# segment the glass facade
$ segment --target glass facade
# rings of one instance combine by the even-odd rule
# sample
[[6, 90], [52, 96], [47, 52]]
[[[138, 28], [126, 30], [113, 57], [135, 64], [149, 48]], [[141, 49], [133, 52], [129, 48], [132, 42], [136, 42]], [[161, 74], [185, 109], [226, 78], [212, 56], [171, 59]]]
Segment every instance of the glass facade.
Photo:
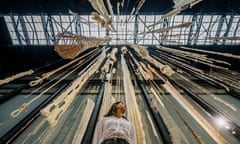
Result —
[[[92, 37], [101, 37], [108, 36], [112, 38], [110, 45], [116, 45], [130, 43], [135, 43], [141, 45], [154, 45], [158, 44], [173, 45], [211, 45], [215, 44], [220, 45], [224, 44], [227, 45], [240, 45], [240, 31], [239, 27], [240, 23], [240, 15], [204, 15], [200, 14], [190, 15], [176, 15], [165, 19], [161, 19], [161, 15], [139, 15], [135, 16], [123, 15], [113, 15], [113, 25], [116, 31], [112, 32], [105, 29], [88, 15], [49, 15], [45, 14], [33, 15], [20, 15], [10, 14], [4, 16], [12, 41], [12, 45], [53, 45], [53, 43], [57, 34], [67, 31], [74, 34]], [[193, 22], [189, 27], [176, 27], [186, 22]], [[151, 32], [156, 29], [161, 30], [161, 32]], [[167, 28], [171, 29], [166, 30]]]

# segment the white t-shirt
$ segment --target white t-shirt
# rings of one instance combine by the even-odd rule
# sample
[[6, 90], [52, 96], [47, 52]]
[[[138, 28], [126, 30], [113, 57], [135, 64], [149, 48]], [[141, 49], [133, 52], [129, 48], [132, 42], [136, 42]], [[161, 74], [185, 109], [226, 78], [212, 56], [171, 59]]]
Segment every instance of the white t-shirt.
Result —
[[92, 144], [101, 144], [104, 140], [109, 139], [116, 138], [120, 138], [124, 139], [130, 143], [128, 144], [136, 144], [136, 137], [134, 127], [129, 121], [123, 118], [119, 118], [112, 116], [108, 116], [110, 117], [104, 117], [98, 121], [97, 125], [96, 126]]

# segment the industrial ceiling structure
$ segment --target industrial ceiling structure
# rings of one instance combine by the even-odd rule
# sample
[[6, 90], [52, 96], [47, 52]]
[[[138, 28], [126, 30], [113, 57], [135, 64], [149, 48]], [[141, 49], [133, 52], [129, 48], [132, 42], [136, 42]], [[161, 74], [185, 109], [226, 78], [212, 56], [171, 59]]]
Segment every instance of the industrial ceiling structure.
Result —
[[[138, 1], [115, 1], [111, 1], [112, 6], [113, 24], [116, 30], [108, 32], [108, 31], [100, 26], [90, 15], [94, 10], [89, 1], [54, 1], [48, 2], [42, 1], [34, 2], [25, 0], [27, 2], [9, 1], [2, 5], [1, 6], [1, 23], [2, 29], [6, 29], [4, 33], [2, 33], [1, 45], [53, 45], [53, 42], [56, 38], [56, 34], [66, 31], [79, 35], [90, 36], [95, 36], [99, 37], [108, 36], [114, 38], [109, 44], [121, 44], [127, 42], [133, 42], [137, 44], [146, 45], [164, 44], [165, 45], [186, 45], [190, 46], [195, 45], [239, 45], [240, 41], [239, 31], [239, 2], [234, 0], [228, 1], [213, 1], [200, 1], [192, 7], [192, 4], [187, 4], [180, 6], [182, 7], [177, 14], [170, 17], [162, 18], [163, 15], [179, 6], [172, 1], [160, 1], [156, 5], [154, 1], [146, 1], [135, 13], [135, 15], [131, 15], [132, 10], [138, 6]], [[192, 22], [189, 26], [170, 29], [169, 30], [156, 33], [150, 32], [153, 29], [157, 29], [175, 26], [187, 22]], [[123, 40], [118, 43], [116, 40]], [[180, 3], [183, 1], [179, 1], [176, 3]]]
[[[57, 1], [49, 1], [39, 0], [35, 2], [27, 0], [19, 2], [15, 0], [2, 2], [0, 13], [0, 26], [2, 30], [1, 35], [0, 44], [3, 55], [2, 59], [10, 64], [2, 64], [10, 67], [3, 66], [3, 70], [14, 69], [11, 65], [18, 67], [25, 67], [18, 63], [12, 63], [5, 55], [11, 55], [11, 49], [19, 51], [18, 46], [23, 47], [28, 50], [28, 46], [39, 47], [52, 47], [54, 42], [58, 34], [64, 32], [70, 32], [76, 35], [95, 37], [103, 37], [107, 36], [113, 39], [107, 44], [114, 45], [120, 45], [128, 43], [133, 43], [141, 45], [157, 45], [157, 44], [174, 46], [183, 45], [189, 47], [194, 47], [198, 46], [204, 48], [223, 51], [225, 50], [236, 53], [239, 51], [234, 48], [240, 44], [240, 20], [239, 9], [240, 5], [238, 0], [225, 0], [217, 1], [218, 0], [205, 1], [207, 0], [191, 2], [161, 0], [156, 5], [154, 0], [144, 1], [142, 5], [138, 4], [141, 2], [127, 0], [121, 1], [111, 0], [112, 12], [112, 24], [116, 31], [110, 31], [100, 25], [91, 15], [95, 10], [89, 1], [85, 0]], [[175, 10], [177, 8], [177, 12], [170, 17], [163, 18], [163, 16]], [[162, 29], [159, 33], [153, 30]], [[51, 60], [46, 61], [38, 65], [44, 64]], [[136, 11], [132, 11], [138, 7], [140, 8]], [[189, 24], [185, 26], [180, 24]], [[225, 45], [229, 46], [226, 49]]]
[[136, 130], [137, 144], [181, 144], [194, 143], [198, 144], [209, 143], [240, 143], [240, 108], [239, 104], [240, 86], [240, 0], [234, 0], [50, 0], [39, 0], [35, 1], [25, 0], [4, 0], [0, 6], [0, 143], [38, 143], [91, 144], [96, 123], [113, 102], [119, 100], [125, 102], [129, 108], [126, 115], [133, 124]]

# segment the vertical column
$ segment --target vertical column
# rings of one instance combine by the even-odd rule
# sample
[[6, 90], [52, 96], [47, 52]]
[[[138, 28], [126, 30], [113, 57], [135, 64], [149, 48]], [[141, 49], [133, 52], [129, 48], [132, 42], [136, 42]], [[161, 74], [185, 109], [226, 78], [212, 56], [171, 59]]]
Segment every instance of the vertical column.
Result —
[[222, 17], [220, 17], [217, 29], [215, 37], [214, 44], [215, 46], [217, 44], [218, 40], [217, 40], [220, 35], [220, 34], [222, 30], [223, 24], [226, 18], [226, 15], [224, 14], [222, 15], [220, 16]]
[[134, 29], [134, 44], [137, 44], [138, 28], [138, 14], [135, 15]]

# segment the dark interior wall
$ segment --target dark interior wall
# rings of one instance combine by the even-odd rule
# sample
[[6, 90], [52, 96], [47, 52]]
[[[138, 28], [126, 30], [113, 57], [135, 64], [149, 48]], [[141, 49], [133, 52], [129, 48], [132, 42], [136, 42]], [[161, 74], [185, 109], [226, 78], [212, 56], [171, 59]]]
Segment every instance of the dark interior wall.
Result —
[[5, 77], [6, 75], [10, 75], [13, 73], [19, 72], [31, 69], [37, 69], [45, 65], [47, 65], [57, 61], [62, 60], [62, 58], [54, 51], [53, 46], [13, 46], [11, 47], [0, 47], [1, 51], [0, 52], [0, 77]]
[[[4, 0], [1, 2], [0, 9], [0, 13], [39, 13], [43, 12], [48, 13], [60, 12], [64, 13], [68, 13], [69, 8], [73, 11], [78, 12], [81, 14], [86, 13], [90, 14], [89, 13], [93, 11], [93, 9], [91, 5], [88, 0], [20, 0]], [[203, 0], [203, 1], [191, 8], [184, 11], [187, 12], [195, 13], [198, 12], [240, 12], [240, 1], [238, 0]], [[148, 14], [157, 13], [163, 13], [171, 9], [174, 4], [173, 1], [169, 0], [146, 0], [143, 6], [140, 11], [140, 13], [150, 13]], [[124, 7], [120, 10], [124, 13], [129, 14], [132, 10], [132, 8], [137, 6], [138, 2], [138, 0], [124, 0], [124, 3], [125, 1]], [[113, 7], [114, 12], [116, 13], [117, 7], [116, 9], [117, 3], [118, 2], [122, 2], [123, 0], [111, 0], [111, 3]]]
[[12, 45], [11, 38], [9, 34], [9, 32], [7, 26], [3, 17], [0, 17], [0, 31], [1, 29], [0, 36], [0, 45], [3, 46], [8, 46]]

